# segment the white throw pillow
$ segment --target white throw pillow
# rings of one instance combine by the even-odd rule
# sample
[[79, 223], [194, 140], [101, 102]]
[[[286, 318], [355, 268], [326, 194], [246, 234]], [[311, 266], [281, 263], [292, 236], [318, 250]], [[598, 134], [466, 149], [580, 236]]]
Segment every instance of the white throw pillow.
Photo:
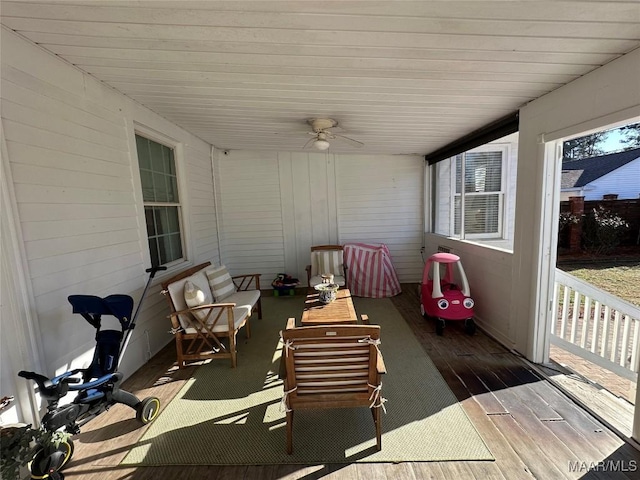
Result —
[[[184, 285], [184, 296], [186, 304], [190, 308], [198, 306], [211, 304], [213, 301], [211, 293], [208, 288], [203, 288], [199, 286], [191, 280], [187, 280]], [[192, 312], [195, 316], [201, 320], [204, 320], [210, 311], [209, 309], [203, 309]]]
[[217, 302], [222, 302], [236, 292], [236, 288], [229, 273], [224, 265], [222, 265], [205, 271], [211, 291]]

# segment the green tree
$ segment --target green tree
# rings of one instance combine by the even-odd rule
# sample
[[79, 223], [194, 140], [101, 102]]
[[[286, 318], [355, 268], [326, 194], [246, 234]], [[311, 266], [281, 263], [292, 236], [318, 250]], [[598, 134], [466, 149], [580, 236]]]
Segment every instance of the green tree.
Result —
[[640, 147], [640, 123], [636, 123], [622, 127], [619, 130], [623, 137], [620, 139], [620, 143], [623, 144], [624, 151], [635, 148]]
[[563, 147], [563, 158], [566, 160], [577, 160], [601, 155], [605, 153], [602, 146], [610, 132], [598, 132], [592, 134], [570, 140], [564, 142]]

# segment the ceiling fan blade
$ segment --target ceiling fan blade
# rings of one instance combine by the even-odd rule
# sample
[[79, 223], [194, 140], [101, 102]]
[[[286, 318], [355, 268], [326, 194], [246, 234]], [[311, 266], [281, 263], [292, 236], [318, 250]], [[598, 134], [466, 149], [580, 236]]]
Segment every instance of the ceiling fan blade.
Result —
[[312, 138], [310, 139], [304, 144], [303, 149], [306, 149], [312, 142], [316, 140], [316, 138]]
[[332, 136], [345, 140], [352, 145], [358, 148], [364, 146], [364, 143], [358, 141], [349, 137], [336, 133], [332, 133]]

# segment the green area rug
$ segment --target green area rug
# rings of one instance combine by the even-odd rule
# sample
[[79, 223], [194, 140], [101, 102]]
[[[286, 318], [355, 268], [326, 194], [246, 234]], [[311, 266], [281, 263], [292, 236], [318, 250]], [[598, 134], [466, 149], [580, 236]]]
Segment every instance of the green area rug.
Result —
[[307, 411], [296, 411], [294, 423], [294, 453], [288, 456], [285, 451], [285, 414], [280, 405], [283, 389], [278, 373], [281, 348], [279, 333], [289, 316], [300, 319], [304, 300], [299, 297], [263, 297], [263, 320], [252, 319], [252, 339], [245, 340], [243, 331], [238, 336], [238, 367], [232, 370], [229, 360], [216, 360], [198, 368], [172, 402], [166, 407], [122, 463], [140, 465], [223, 465], [300, 463], [304, 464], [327, 463], [477, 460], [493, 460], [492, 455], [430, 359], [389, 299], [355, 299], [356, 312], [369, 314], [370, 322], [381, 326], [381, 347], [388, 373], [383, 378], [383, 396], [388, 399], [386, 406], [387, 413], [382, 415], [382, 451], [375, 450], [375, 430], [371, 414], [368, 408]]

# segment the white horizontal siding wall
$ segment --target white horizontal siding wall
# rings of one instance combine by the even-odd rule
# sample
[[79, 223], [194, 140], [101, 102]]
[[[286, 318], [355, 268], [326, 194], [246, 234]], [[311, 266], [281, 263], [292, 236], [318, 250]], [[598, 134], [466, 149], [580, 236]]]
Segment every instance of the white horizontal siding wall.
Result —
[[311, 245], [338, 244], [336, 200], [336, 175], [334, 154], [312, 152], [279, 152], [278, 157], [284, 240], [285, 267], [283, 271], [300, 279], [302, 285], [306, 285], [306, 267], [310, 262], [310, 249]]
[[217, 181], [216, 185], [219, 201], [222, 260], [232, 275], [254, 273], [262, 274], [261, 287], [268, 288], [274, 277], [284, 269], [284, 253], [282, 215], [279, 180], [278, 155], [275, 151], [266, 153], [244, 151], [216, 152]]
[[584, 192], [585, 200], [601, 200], [603, 195], [612, 194], [618, 194], [618, 199], [635, 199], [640, 198], [640, 158], [639, 158], [595, 180], [584, 187]]
[[422, 263], [420, 251], [423, 243], [424, 211], [423, 203], [424, 191], [424, 158], [420, 156], [390, 156], [338, 155], [336, 161], [336, 178], [338, 205], [338, 227], [340, 243], [358, 242], [373, 243], [385, 243], [389, 248], [400, 282], [417, 282], [421, 279]]
[[183, 173], [180, 194], [184, 199], [184, 211], [187, 215], [186, 232], [187, 238], [188, 260], [193, 263], [211, 261], [213, 265], [219, 262], [219, 253], [218, 236], [213, 181], [213, 169], [211, 154], [211, 147], [198, 139], [183, 144], [182, 157], [178, 159], [184, 168], [177, 173]]
[[[147, 277], [144, 271], [149, 261], [134, 136], [135, 125], [141, 125], [175, 140], [177, 148], [187, 231], [187, 252], [191, 262], [217, 258], [218, 251], [209, 145], [98, 82], [94, 79], [7, 30], [2, 29], [2, 123], [14, 195], [17, 223], [24, 246], [23, 254], [27, 285], [13, 285], [17, 289], [28, 288], [35, 323], [42, 340], [44, 373], [53, 374], [74, 366], [83, 366], [91, 359], [95, 331], [81, 316], [72, 314], [67, 298], [71, 294], [109, 295], [115, 293], [130, 294], [138, 302]], [[150, 291], [122, 364], [123, 371], [129, 375], [170, 340], [166, 302], [159, 292], [157, 283]]]
[[322, 153], [231, 151], [216, 153], [217, 183], [222, 237], [222, 260], [233, 274], [254, 272], [261, 273], [263, 287], [268, 288], [275, 275], [282, 272], [298, 277], [303, 285], [307, 285], [305, 268], [309, 263], [311, 245], [356, 242], [387, 243], [401, 281], [419, 281], [422, 266], [420, 254], [423, 226], [423, 158], [415, 156], [383, 156], [337, 155]]

